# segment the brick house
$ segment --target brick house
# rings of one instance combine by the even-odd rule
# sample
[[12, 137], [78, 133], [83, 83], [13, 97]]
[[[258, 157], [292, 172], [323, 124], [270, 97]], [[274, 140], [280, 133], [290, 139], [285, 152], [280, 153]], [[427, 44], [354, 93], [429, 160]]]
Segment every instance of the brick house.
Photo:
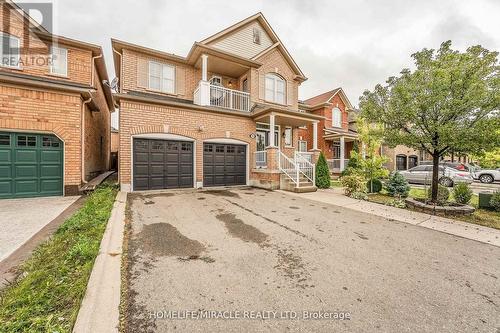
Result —
[[[356, 111], [353, 107], [342, 88], [337, 88], [332, 90], [310, 98], [300, 102], [299, 108], [305, 112], [324, 117], [319, 122], [318, 126], [320, 133], [318, 139], [318, 147], [324, 154], [332, 173], [339, 173], [343, 171], [347, 165], [354, 142], [358, 140], [358, 137], [355, 126], [355, 117]], [[303, 128], [298, 130], [299, 140], [309, 149], [311, 149], [312, 140], [311, 136], [314, 131], [310, 125], [306, 128]]]
[[0, 1], [0, 12], [2, 23], [0, 35], [2, 39], [2, 62], [0, 66], [0, 198], [6, 198], [77, 194], [81, 185], [102, 171], [108, 170], [110, 149], [110, 114], [114, 109], [111, 91], [103, 82], [108, 79], [102, 51], [99, 46], [54, 35], [35, 23], [27, 14], [10, 1]]
[[[317, 154], [315, 129], [323, 116], [300, 110], [298, 103], [298, 87], [306, 78], [262, 14], [258, 13], [222, 31], [194, 44], [186, 56], [180, 56], [112, 39], [115, 68], [120, 84], [118, 93], [114, 95], [120, 109], [119, 126], [120, 135], [119, 180], [124, 191], [169, 188], [250, 185], [272, 189], [276, 188], [314, 190], [314, 160]], [[301, 152], [298, 131], [302, 126], [310, 126], [312, 131], [309, 151]]]

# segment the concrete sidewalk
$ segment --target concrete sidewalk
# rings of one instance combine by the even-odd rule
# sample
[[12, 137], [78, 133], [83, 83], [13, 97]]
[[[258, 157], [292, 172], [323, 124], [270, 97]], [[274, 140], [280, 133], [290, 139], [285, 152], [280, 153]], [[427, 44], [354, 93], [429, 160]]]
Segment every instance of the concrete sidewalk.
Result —
[[500, 247], [500, 230], [451, 219], [408, 210], [360, 200], [353, 199], [345, 196], [340, 188], [321, 190], [310, 193], [296, 193], [280, 191], [283, 193], [338, 206], [339, 206], [393, 220], [420, 226], [477, 241]]

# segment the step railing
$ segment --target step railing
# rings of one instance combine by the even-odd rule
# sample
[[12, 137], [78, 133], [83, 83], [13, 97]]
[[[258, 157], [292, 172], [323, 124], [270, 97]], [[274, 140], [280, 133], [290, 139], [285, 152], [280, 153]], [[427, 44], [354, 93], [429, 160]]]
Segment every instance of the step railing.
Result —
[[284, 173], [287, 177], [291, 179], [293, 183], [295, 183], [298, 188], [299, 186], [299, 174], [300, 172], [294, 161], [288, 157], [281, 151], [279, 149], [277, 156], [277, 161], [278, 167], [280, 172]]
[[299, 152], [295, 152], [294, 159], [295, 157], [295, 163], [299, 171], [299, 173], [303, 175], [315, 186], [315, 166], [311, 161], [307, 159], [307, 156], [312, 157], [311, 155], [303, 155], [305, 154]]

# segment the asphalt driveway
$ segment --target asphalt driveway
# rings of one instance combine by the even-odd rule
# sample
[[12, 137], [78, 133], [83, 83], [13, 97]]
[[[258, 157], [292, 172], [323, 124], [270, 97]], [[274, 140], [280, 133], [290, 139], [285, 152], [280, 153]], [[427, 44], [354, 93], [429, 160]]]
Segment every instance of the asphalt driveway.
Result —
[[[124, 298], [126, 332], [159, 332], [176, 331], [199, 332], [291, 331], [422, 332], [495, 332], [500, 329], [500, 248], [466, 239], [332, 205], [323, 204], [277, 192], [248, 188], [220, 191], [179, 191], [129, 195], [127, 213], [130, 229], [127, 239], [126, 275], [128, 290]], [[304, 316], [320, 316], [324, 318], [308, 319]]]
[[54, 219], [79, 198], [77, 195], [70, 197], [52, 197], [34, 198], [12, 199], [4, 199], [0, 200], [0, 262], [8, 256], [27, 241], [41, 229]]

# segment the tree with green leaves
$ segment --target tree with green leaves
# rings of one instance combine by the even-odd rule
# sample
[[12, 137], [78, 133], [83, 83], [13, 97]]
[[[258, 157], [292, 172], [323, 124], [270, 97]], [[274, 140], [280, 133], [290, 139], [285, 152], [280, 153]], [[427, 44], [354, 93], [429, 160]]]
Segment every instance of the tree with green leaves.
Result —
[[500, 138], [497, 133], [500, 126], [500, 68], [497, 57], [499, 52], [492, 52], [480, 46], [473, 46], [462, 52], [451, 49], [451, 41], [442, 44], [439, 50], [425, 49], [412, 55], [415, 63], [415, 70], [404, 69], [399, 77], [390, 77], [385, 85], [377, 84], [373, 91], [365, 91], [360, 100], [362, 115], [370, 121], [380, 122], [384, 127], [384, 139], [391, 147], [400, 144], [426, 151], [432, 156], [433, 167], [431, 201], [437, 202], [440, 158], [451, 151], [467, 154], [490, 150], [500, 145]]
[[317, 187], [322, 189], [329, 188], [331, 184], [330, 173], [326, 159], [322, 152], [321, 152], [315, 167], [315, 182]]

